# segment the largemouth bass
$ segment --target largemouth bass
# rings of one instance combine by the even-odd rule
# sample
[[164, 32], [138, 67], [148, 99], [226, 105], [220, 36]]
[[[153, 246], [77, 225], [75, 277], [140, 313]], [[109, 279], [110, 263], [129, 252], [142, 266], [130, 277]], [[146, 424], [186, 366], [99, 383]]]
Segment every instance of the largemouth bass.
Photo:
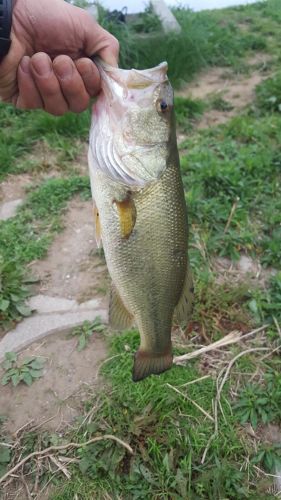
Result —
[[117, 329], [127, 329], [135, 322], [139, 330], [141, 342], [134, 359], [133, 380], [138, 381], [152, 374], [158, 374], [170, 368], [173, 362], [171, 336], [173, 319], [177, 322], [188, 321], [192, 309], [193, 297], [192, 279], [188, 262], [188, 223], [182, 182], [180, 173], [173, 105], [173, 91], [167, 77], [167, 64], [163, 63], [150, 70], [124, 70], [109, 66], [100, 60], [96, 60], [101, 75], [102, 91], [94, 107], [92, 124], [90, 133], [89, 162], [91, 184], [94, 206], [97, 242], [102, 240], [108, 269], [112, 279], [112, 286], [109, 310], [110, 325]]

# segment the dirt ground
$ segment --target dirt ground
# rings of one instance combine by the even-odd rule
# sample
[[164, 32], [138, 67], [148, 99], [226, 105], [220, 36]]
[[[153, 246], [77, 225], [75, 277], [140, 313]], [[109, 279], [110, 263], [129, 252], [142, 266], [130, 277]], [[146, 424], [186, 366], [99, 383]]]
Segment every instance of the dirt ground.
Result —
[[57, 236], [45, 259], [35, 262], [31, 267], [32, 274], [40, 278], [40, 284], [37, 289], [37, 293], [53, 296], [57, 296], [70, 299], [75, 299], [79, 302], [84, 302], [98, 296], [105, 296], [108, 286], [109, 280], [105, 261], [101, 254], [98, 250], [95, 243], [92, 202], [90, 201], [82, 201], [75, 199], [69, 204], [67, 212], [63, 220], [64, 231]]
[[232, 117], [238, 114], [249, 104], [253, 101], [255, 87], [264, 79], [268, 77], [264, 70], [269, 60], [268, 54], [257, 53], [255, 56], [248, 60], [247, 64], [250, 74], [240, 74], [227, 67], [218, 67], [210, 68], [202, 72], [195, 81], [187, 85], [175, 94], [178, 96], [185, 97], [190, 97], [194, 99], [206, 99], [217, 96], [221, 97], [234, 109], [226, 111], [213, 109], [206, 112], [204, 114], [197, 124], [197, 128], [205, 128], [227, 122]]
[[[106, 349], [104, 339], [96, 334], [91, 335], [87, 349], [77, 352], [77, 337], [68, 332], [58, 335], [54, 335], [42, 342], [35, 343], [20, 354], [20, 360], [30, 356], [41, 357], [46, 360], [44, 367], [43, 377], [35, 381], [30, 388], [25, 383], [13, 388], [10, 384], [0, 387], [0, 415], [7, 418], [3, 429], [12, 434], [24, 425], [31, 423], [40, 425], [44, 422], [44, 429], [54, 430], [65, 429], [79, 413], [82, 407], [83, 403], [101, 382], [97, 379], [98, 367], [106, 357]], [[0, 367], [0, 379], [4, 372]]]

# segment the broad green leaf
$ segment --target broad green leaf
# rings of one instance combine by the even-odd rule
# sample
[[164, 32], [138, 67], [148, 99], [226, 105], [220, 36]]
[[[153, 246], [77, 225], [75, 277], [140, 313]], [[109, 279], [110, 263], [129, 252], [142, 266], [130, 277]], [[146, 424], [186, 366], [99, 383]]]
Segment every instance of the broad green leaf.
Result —
[[15, 373], [14, 376], [13, 374], [11, 378], [13, 386], [17, 386], [20, 381], [21, 378], [19, 372]]
[[2, 362], [1, 365], [4, 370], [7, 370], [11, 368], [13, 364], [11, 361], [6, 360]]
[[46, 361], [44, 358], [35, 358], [30, 365], [31, 368], [36, 370], [37, 369], [42, 369]]
[[10, 373], [6, 374], [2, 377], [1, 382], [2, 385], [7, 385], [9, 382], [11, 378], [10, 374], [8, 374]]
[[22, 303], [18, 304], [16, 304], [16, 308], [19, 313], [23, 316], [26, 317], [31, 315], [31, 309], [26, 305]]
[[9, 448], [4, 446], [0, 446], [0, 464], [9, 463], [11, 457], [11, 453]]
[[29, 371], [30, 375], [34, 378], [38, 378], [42, 377], [42, 370], [38, 369], [36, 370], [34, 369], [30, 369]]
[[17, 354], [13, 352], [6, 352], [5, 355], [5, 359], [6, 359], [10, 361], [15, 362], [17, 359]]
[[82, 474], [85, 474], [91, 465], [91, 461], [90, 460], [86, 458], [82, 458], [79, 463], [79, 468]]
[[33, 380], [31, 375], [29, 374], [31, 373], [24, 373], [23, 377], [23, 381], [29, 386], [32, 384]]
[[6, 299], [1, 299], [0, 302], [0, 311], [5, 312], [8, 308], [10, 304], [10, 301]]
[[86, 337], [84, 334], [79, 337], [78, 348], [77, 348], [79, 352], [85, 348], [87, 344]]

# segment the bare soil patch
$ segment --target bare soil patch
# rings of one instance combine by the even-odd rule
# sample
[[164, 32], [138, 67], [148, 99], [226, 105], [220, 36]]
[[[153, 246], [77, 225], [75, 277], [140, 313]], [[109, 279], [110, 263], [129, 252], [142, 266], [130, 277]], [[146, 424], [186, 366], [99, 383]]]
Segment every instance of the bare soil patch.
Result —
[[92, 201], [82, 201], [74, 199], [70, 202], [69, 207], [63, 221], [65, 228], [56, 238], [48, 253], [47, 257], [43, 260], [37, 261], [31, 265], [32, 274], [38, 276], [40, 280], [40, 285], [37, 290], [37, 292], [45, 295], [62, 297], [70, 299], [75, 299], [79, 302], [83, 302], [99, 296], [105, 296], [108, 286], [108, 275], [105, 260], [98, 251], [95, 243]]
[[258, 53], [247, 61], [247, 65], [253, 68], [250, 75], [236, 73], [232, 70], [226, 67], [216, 67], [208, 69], [202, 72], [195, 81], [176, 93], [179, 96], [205, 100], [216, 96], [224, 99], [233, 109], [227, 111], [214, 109], [207, 111], [198, 122], [197, 128], [204, 128], [224, 123], [237, 114], [253, 101], [255, 88], [261, 81], [269, 76], [263, 71], [269, 59], [269, 55]]
[[[44, 423], [43, 428], [53, 430], [64, 429], [79, 413], [82, 408], [83, 403], [97, 387], [97, 375], [99, 366], [106, 356], [105, 342], [100, 336], [93, 334], [86, 349], [80, 352], [77, 351], [77, 339], [68, 332], [59, 335], [55, 335], [40, 343], [35, 343], [27, 349], [23, 351], [19, 357], [20, 360], [30, 356], [41, 356], [46, 359], [43, 377], [37, 380], [29, 387], [22, 383], [16, 387], [0, 385], [0, 415], [7, 417], [3, 430], [12, 434], [32, 420], [37, 425]], [[0, 379], [4, 372], [0, 367]]]
[[27, 188], [31, 186], [34, 180], [30, 174], [24, 174], [20, 175], [12, 175], [8, 176], [5, 180], [0, 183], [0, 203], [2, 204], [18, 199], [23, 198], [25, 194]]

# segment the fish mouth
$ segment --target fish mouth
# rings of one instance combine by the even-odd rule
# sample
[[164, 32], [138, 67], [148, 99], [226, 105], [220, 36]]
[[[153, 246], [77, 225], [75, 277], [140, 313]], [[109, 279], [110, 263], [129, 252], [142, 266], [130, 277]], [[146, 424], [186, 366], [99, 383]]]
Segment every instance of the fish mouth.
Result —
[[114, 80], [120, 85], [128, 89], [142, 89], [168, 81], [167, 73], [168, 69], [168, 65], [167, 62], [163, 62], [153, 68], [141, 70], [137, 69], [133, 69], [127, 70], [112, 66], [103, 61], [100, 57], [96, 56], [92, 59], [98, 68], [102, 79], [105, 81], [108, 77]]

